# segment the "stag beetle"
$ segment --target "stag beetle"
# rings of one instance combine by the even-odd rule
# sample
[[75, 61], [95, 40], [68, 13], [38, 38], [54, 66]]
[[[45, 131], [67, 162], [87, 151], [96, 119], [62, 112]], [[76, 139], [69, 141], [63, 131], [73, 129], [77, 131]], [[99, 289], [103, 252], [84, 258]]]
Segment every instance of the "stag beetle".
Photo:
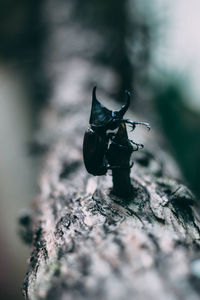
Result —
[[[115, 137], [115, 130], [119, 128], [120, 124], [123, 123], [130, 124], [130, 125], [134, 131], [136, 125], [143, 125], [150, 129], [150, 124], [143, 122], [135, 122], [131, 120], [127, 119], [123, 119], [123, 117], [129, 107], [130, 103], [130, 93], [126, 90], [126, 103], [118, 110], [112, 111], [103, 106], [96, 98], [96, 87], [94, 87], [92, 94], [92, 104], [90, 117], [88, 130], [85, 133], [83, 143], [83, 157], [85, 166], [87, 171], [91, 174], [96, 176], [105, 175], [108, 169], [119, 168], [121, 166], [115, 166], [109, 165], [108, 160], [109, 142]], [[136, 145], [136, 150], [143, 148], [143, 144], [138, 144], [130, 140], [132, 144]], [[120, 148], [125, 146], [119, 145]]]

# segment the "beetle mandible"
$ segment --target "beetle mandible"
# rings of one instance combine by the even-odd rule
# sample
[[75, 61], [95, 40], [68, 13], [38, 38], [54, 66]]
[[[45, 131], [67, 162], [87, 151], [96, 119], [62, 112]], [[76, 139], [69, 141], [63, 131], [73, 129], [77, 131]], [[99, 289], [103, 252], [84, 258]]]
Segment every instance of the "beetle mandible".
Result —
[[[111, 111], [104, 106], [97, 100], [96, 95], [96, 87], [94, 87], [92, 94], [92, 104], [90, 118], [89, 122], [89, 126], [84, 136], [83, 145], [83, 157], [85, 166], [87, 171], [91, 174], [96, 176], [105, 175], [108, 169], [112, 169], [117, 167], [120, 168], [120, 166], [115, 166], [109, 165], [108, 160], [107, 154], [109, 149], [109, 143], [115, 136], [115, 130], [119, 128], [120, 124], [123, 123], [129, 124], [134, 131], [136, 125], [143, 125], [150, 129], [150, 125], [145, 122], [135, 122], [131, 120], [122, 118], [128, 109], [130, 104], [130, 93], [127, 91], [125, 91], [127, 99], [126, 103], [118, 110]], [[143, 144], [138, 144], [130, 140], [132, 144], [136, 145], [136, 150], [143, 148]], [[121, 147], [121, 145], [118, 146]]]

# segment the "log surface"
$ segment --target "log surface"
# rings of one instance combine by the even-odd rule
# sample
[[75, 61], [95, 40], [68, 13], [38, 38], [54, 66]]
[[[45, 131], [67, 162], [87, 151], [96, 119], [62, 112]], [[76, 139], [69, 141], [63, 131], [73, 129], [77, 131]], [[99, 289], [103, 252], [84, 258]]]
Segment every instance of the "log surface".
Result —
[[[156, 145], [154, 133], [149, 134], [142, 131], [136, 139], [144, 143], [148, 150], [142, 150], [133, 156], [135, 163], [131, 173], [131, 179], [134, 190], [134, 196], [127, 202], [111, 194], [112, 180], [111, 176], [94, 177], [86, 173], [82, 159], [82, 138], [87, 125], [91, 101], [90, 90], [80, 79], [78, 87], [82, 87], [82, 91], [72, 97], [77, 100], [71, 103], [71, 97], [65, 97], [65, 103], [54, 93], [51, 103], [42, 116], [43, 123], [38, 136], [39, 145], [46, 146], [47, 150], [43, 156], [39, 186], [39, 193], [34, 203], [34, 210], [32, 216], [33, 247], [30, 259], [28, 272], [24, 284], [24, 292], [29, 299], [134, 299], [189, 299], [198, 299], [192, 278], [192, 267], [193, 261], [198, 256], [200, 239], [199, 238], [200, 226], [196, 202], [190, 190], [172, 176], [174, 163], [169, 156]], [[82, 65], [86, 75], [91, 66], [79, 61], [78, 74]], [[68, 72], [73, 72], [69, 63]], [[65, 87], [70, 86], [66, 79]], [[135, 120], [134, 115], [129, 116]]]
[[[93, 177], [87, 174], [83, 164], [82, 153], [82, 139], [88, 124], [91, 101], [91, 92], [94, 81], [101, 82], [101, 86], [114, 86], [115, 76], [112, 71], [76, 54], [70, 56], [71, 50], [69, 45], [67, 60], [61, 45], [55, 52], [54, 46], [62, 44], [62, 31], [56, 32], [57, 27], [52, 20], [52, 31], [46, 53], [49, 60], [45, 71], [53, 82], [49, 104], [43, 112], [37, 138], [37, 146], [45, 151], [42, 156], [40, 177], [38, 181], [39, 191], [35, 200], [31, 216], [31, 221], [28, 225], [32, 238], [32, 250], [23, 289], [25, 297], [32, 300], [47, 299], [105, 300], [154, 299], [199, 299], [200, 263], [198, 259], [200, 243], [200, 226], [197, 202], [189, 189], [181, 182], [178, 168], [170, 155], [159, 146], [159, 133], [153, 128], [150, 134], [143, 129], [136, 129], [130, 138], [145, 144], [145, 150], [135, 153], [133, 158], [135, 163], [131, 171], [131, 181], [134, 188], [134, 196], [127, 202], [111, 194], [112, 176]], [[96, 91], [98, 98], [105, 104], [104, 98], [109, 100], [106, 105], [113, 110], [120, 107], [100, 89]], [[150, 121], [129, 113], [128, 117], [135, 120]], [[65, 35], [72, 36], [71, 28]]]

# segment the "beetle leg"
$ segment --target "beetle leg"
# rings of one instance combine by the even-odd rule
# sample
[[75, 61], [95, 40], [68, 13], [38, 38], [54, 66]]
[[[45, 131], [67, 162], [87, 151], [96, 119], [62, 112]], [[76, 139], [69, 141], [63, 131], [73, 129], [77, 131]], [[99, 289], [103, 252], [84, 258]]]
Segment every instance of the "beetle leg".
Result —
[[[117, 143], [114, 141], [111, 142], [120, 148], [123, 149], [130, 150], [130, 145], [129, 147], [124, 145], [122, 145], [118, 143]], [[131, 140], [130, 139], [130, 141], [131, 141]]]
[[119, 166], [109, 166], [111, 165], [107, 166], [107, 169], [111, 169], [109, 170], [115, 169], [119, 169], [121, 167]]
[[108, 132], [107, 134], [106, 132], [106, 136], [110, 139], [112, 139], [115, 135], [116, 134], [112, 132]]
[[135, 129], [136, 125], [142, 125], [147, 127], [149, 131], [151, 127], [150, 127], [149, 123], [143, 122], [138, 122], [132, 121], [128, 119], [122, 119], [122, 121], [128, 124], [130, 124], [131, 129], [132, 128], [131, 132], [132, 131]]
[[134, 150], [132, 151], [138, 151], [138, 150], [143, 148], [145, 146], [143, 144], [137, 143], [129, 139], [129, 140], [132, 144], [136, 145], [137, 148]]
[[130, 170], [133, 166], [134, 164], [134, 162], [133, 161], [132, 161], [129, 167]]
[[119, 166], [121, 165], [117, 166], [109, 166], [111, 165], [107, 166], [107, 169], [111, 169], [109, 170], [116, 169], [131, 169], [133, 167], [134, 163], [133, 162], [128, 166]]

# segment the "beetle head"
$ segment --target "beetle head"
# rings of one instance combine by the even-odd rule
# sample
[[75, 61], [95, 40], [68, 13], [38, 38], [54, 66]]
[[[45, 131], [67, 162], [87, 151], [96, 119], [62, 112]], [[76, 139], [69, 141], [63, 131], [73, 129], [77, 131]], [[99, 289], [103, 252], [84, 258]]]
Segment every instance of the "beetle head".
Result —
[[93, 89], [92, 98], [92, 104], [90, 118], [89, 123], [94, 126], [100, 128], [104, 127], [108, 129], [114, 129], [118, 127], [124, 115], [129, 107], [130, 103], [130, 93], [127, 91], [125, 91], [127, 100], [126, 104], [125, 104], [118, 110], [112, 111], [103, 106], [97, 99], [96, 96], [96, 85]]
[[125, 92], [127, 101], [126, 104], [124, 104], [121, 108], [121, 109], [113, 111], [112, 113], [113, 119], [117, 121], [117, 120], [121, 120], [128, 109], [130, 105], [130, 92], [129, 92], [126, 90]]

